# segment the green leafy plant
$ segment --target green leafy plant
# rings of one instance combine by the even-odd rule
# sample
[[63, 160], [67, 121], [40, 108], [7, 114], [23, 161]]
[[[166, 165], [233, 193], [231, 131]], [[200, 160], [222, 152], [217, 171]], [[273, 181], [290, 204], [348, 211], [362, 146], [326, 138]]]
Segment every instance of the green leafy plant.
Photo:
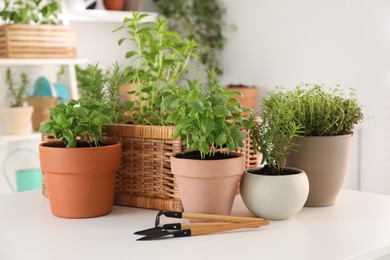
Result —
[[55, 0], [17, 0], [13, 1], [9, 0], [5, 0], [3, 8], [0, 13], [3, 23], [8, 24], [59, 24], [60, 22], [59, 17], [58, 17], [61, 12], [61, 1]]
[[215, 69], [222, 74], [222, 70], [220, 60], [220, 53], [222, 50], [226, 41], [223, 34], [224, 24], [224, 17], [226, 10], [221, 0], [200, 0], [196, 1], [188, 0], [154, 0], [154, 2], [158, 8], [160, 13], [164, 15], [169, 21], [169, 28], [178, 32], [182, 37], [194, 40], [201, 45], [208, 47], [208, 49], [202, 50], [200, 54], [202, 64], [208, 69]]
[[364, 118], [362, 108], [357, 99], [356, 92], [352, 87], [347, 95], [338, 84], [335, 88], [327, 88], [323, 85], [309, 84], [302, 83], [293, 90], [288, 92], [287, 95], [291, 95], [292, 108], [295, 112], [295, 122], [302, 125], [304, 131], [303, 135], [308, 136], [329, 136], [351, 134], [355, 125], [361, 122]]
[[[255, 150], [260, 152], [262, 156], [262, 164], [265, 164], [264, 168], [264, 172], [272, 174], [283, 174], [286, 162], [286, 155], [295, 147], [294, 140], [295, 138], [303, 133], [301, 125], [295, 122], [295, 112], [292, 105], [291, 96], [283, 92], [278, 90], [270, 92], [262, 101], [259, 112], [255, 115], [252, 116], [252, 120], [255, 124], [251, 132], [252, 143]], [[255, 118], [261, 118], [258, 120]]]
[[161, 97], [159, 93], [162, 87], [176, 85], [188, 71], [190, 67], [190, 57], [197, 58], [195, 51], [199, 48], [197, 42], [182, 40], [178, 33], [167, 30], [167, 20], [163, 19], [158, 19], [154, 21], [148, 21], [149, 15], [133, 13], [131, 18], [125, 18], [124, 25], [114, 31], [126, 30], [129, 35], [129, 37], [119, 39], [118, 45], [122, 45], [124, 41], [131, 41], [135, 46], [135, 50], [131, 50], [126, 53], [126, 57], [135, 65], [125, 68], [124, 73], [127, 82], [136, 83], [137, 89], [128, 92], [138, 98], [136, 100], [128, 102], [127, 107], [132, 113], [131, 122], [137, 124], [164, 125], [166, 124], [164, 117], [160, 112]]
[[20, 81], [19, 86], [16, 85], [18, 85], [14, 80], [11, 69], [7, 67], [5, 78], [5, 82], [7, 86], [7, 95], [8, 101], [11, 107], [22, 107], [25, 100], [25, 98], [27, 94], [26, 89], [27, 91], [27, 85], [29, 84], [29, 80], [27, 74], [25, 73], [21, 73], [20, 76]]
[[162, 93], [162, 111], [169, 111], [168, 122], [176, 123], [176, 129], [174, 133], [174, 138], [182, 137], [183, 142], [187, 147], [188, 151], [199, 151], [203, 159], [207, 156], [213, 155], [217, 151], [224, 153], [228, 152], [244, 146], [243, 140], [246, 136], [242, 130], [244, 127], [249, 128], [252, 126], [251, 122], [243, 117], [243, 112], [249, 112], [249, 110], [241, 107], [237, 99], [233, 98], [236, 92], [228, 90], [218, 82], [213, 71], [210, 75], [210, 87], [206, 92], [202, 85], [196, 81], [189, 81], [187, 87], [166, 87]]
[[109, 124], [119, 121], [122, 114], [119, 105], [119, 98], [117, 95], [117, 90], [123, 76], [117, 63], [112, 67], [108, 76], [105, 76], [101, 69], [99, 69], [97, 64], [93, 65], [89, 64], [86, 71], [86, 77], [85, 84], [80, 86], [81, 98], [77, 100], [72, 100], [65, 104], [60, 104], [50, 109], [50, 120], [42, 125], [39, 131], [45, 134], [52, 134], [54, 138], [62, 140], [68, 149], [80, 146], [86, 142], [91, 146], [98, 146], [102, 144], [103, 138], [103, 126]]
[[266, 166], [266, 170], [272, 174], [281, 174], [285, 166], [286, 155], [295, 148], [294, 139], [299, 136], [330, 136], [351, 134], [355, 125], [359, 123], [363, 120], [362, 108], [357, 99], [355, 90], [352, 88], [347, 96], [339, 85], [334, 88], [327, 88], [323, 85], [309, 84], [302, 83], [292, 90], [287, 90], [284, 88], [278, 88], [263, 99], [260, 110], [258, 114], [261, 119], [254, 127], [251, 136], [255, 148], [262, 153], [262, 161]]

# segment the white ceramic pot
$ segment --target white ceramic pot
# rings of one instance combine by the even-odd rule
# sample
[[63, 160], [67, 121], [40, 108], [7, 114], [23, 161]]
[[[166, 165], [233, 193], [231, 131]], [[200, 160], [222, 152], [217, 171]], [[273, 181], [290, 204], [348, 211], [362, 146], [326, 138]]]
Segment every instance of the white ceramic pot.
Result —
[[30, 131], [33, 109], [32, 105], [27, 107], [18, 107], [6, 108], [0, 109], [0, 115], [2, 119], [5, 129], [6, 134], [27, 135]]
[[309, 183], [305, 172], [299, 169], [293, 168], [289, 168], [297, 171], [299, 173], [287, 175], [266, 175], [254, 174], [259, 168], [246, 170], [241, 178], [240, 187], [242, 200], [251, 212], [258, 217], [273, 220], [283, 220], [292, 217], [302, 209], [308, 196], [309, 190]]

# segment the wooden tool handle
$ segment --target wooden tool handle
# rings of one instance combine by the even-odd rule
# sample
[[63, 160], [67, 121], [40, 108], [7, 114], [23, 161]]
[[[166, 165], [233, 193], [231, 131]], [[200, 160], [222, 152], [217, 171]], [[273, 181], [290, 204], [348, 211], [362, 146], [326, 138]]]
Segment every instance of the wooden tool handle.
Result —
[[183, 212], [182, 215], [182, 217], [187, 218], [199, 219], [208, 220], [218, 221], [231, 222], [253, 222], [261, 220], [265, 220], [261, 218], [243, 217], [237, 216], [219, 215], [211, 214], [191, 213]]
[[250, 228], [262, 226], [270, 224], [268, 220], [260, 220], [262, 221], [251, 222], [237, 223], [233, 223], [219, 226], [209, 227], [191, 229], [191, 234], [192, 236], [199, 235], [208, 234], [218, 232], [227, 231], [245, 228]]
[[200, 228], [214, 226], [219, 226], [228, 224], [230, 223], [224, 222], [201, 222], [197, 223], [181, 223], [181, 229], [185, 229]]

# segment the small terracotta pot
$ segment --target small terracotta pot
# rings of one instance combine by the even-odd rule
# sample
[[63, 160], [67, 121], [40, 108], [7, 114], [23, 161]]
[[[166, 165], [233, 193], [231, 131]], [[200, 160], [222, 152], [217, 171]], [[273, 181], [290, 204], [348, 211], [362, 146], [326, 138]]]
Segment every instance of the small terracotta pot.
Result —
[[236, 153], [229, 153], [236, 157], [218, 160], [201, 160], [178, 158], [175, 155], [171, 156], [171, 170], [175, 177], [184, 209], [186, 212], [215, 214], [230, 215], [237, 187], [239, 178], [243, 171], [244, 159], [243, 155]]
[[62, 148], [58, 147], [59, 141], [54, 141], [41, 144], [39, 147], [41, 168], [45, 172], [46, 182], [52, 213], [57, 216], [67, 218], [84, 218], [95, 217], [105, 215], [112, 211], [114, 198], [116, 170], [120, 167], [122, 144], [118, 142], [108, 145], [97, 147], [73, 148]]
[[299, 169], [289, 168], [288, 169], [296, 171], [298, 173], [286, 175], [269, 175], [253, 174], [258, 168], [253, 168], [245, 171], [241, 179], [240, 186], [241, 194], [243, 202], [252, 213], [258, 217], [273, 220], [282, 220], [290, 218], [299, 212], [303, 207], [308, 196], [309, 190], [309, 183], [305, 172]]
[[308, 177], [310, 185], [310, 192], [305, 206], [326, 206], [333, 205], [342, 186], [345, 178], [349, 157], [352, 135], [344, 135], [340, 136], [326, 136], [300, 137], [296, 138], [295, 143], [299, 145], [291, 152], [286, 157], [286, 165], [299, 168], [304, 170]]
[[242, 96], [236, 95], [235, 98], [237, 98], [240, 103], [242, 107], [250, 108], [254, 111], [256, 111], [256, 107], [258, 100], [258, 90], [256, 86], [237, 86], [231, 85], [227, 87], [229, 90], [238, 91], [242, 93]]
[[34, 107], [34, 111], [32, 115], [32, 124], [33, 130], [38, 131], [42, 123], [49, 120], [50, 116], [50, 113], [49, 108], [54, 106], [57, 104], [58, 98], [56, 97], [29, 97], [27, 100], [30, 106]]
[[123, 10], [125, 2], [125, 0], [103, 0], [104, 5], [107, 11], [108, 10], [117, 10], [115, 11]]

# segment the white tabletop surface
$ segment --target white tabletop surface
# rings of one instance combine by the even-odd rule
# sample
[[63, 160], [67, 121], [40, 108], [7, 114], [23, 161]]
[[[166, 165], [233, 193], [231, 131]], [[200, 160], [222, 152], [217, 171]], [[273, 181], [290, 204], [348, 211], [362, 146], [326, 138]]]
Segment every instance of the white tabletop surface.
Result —
[[[0, 196], [0, 260], [28, 260], [97, 259], [113, 260], [130, 259], [151, 259], [155, 260], [166, 259], [232, 259], [236, 260], [257, 259], [269, 260], [276, 259], [300, 260], [365, 259], [390, 259], [390, 196], [373, 194], [348, 190], [343, 190], [334, 206], [317, 208], [305, 208], [291, 219], [283, 221], [272, 221], [270, 225], [265, 227], [183, 238], [172, 238], [150, 241], [136, 241], [137, 237], [133, 232], [153, 226], [157, 211], [127, 207], [115, 207], [112, 213], [103, 217], [87, 219], [65, 219], [56, 217], [51, 214], [48, 200], [41, 195], [40, 190]], [[243, 205], [241, 199], [237, 196], [232, 214], [247, 216], [251, 215]], [[174, 219], [167, 218], [163, 222], [178, 222]]]

